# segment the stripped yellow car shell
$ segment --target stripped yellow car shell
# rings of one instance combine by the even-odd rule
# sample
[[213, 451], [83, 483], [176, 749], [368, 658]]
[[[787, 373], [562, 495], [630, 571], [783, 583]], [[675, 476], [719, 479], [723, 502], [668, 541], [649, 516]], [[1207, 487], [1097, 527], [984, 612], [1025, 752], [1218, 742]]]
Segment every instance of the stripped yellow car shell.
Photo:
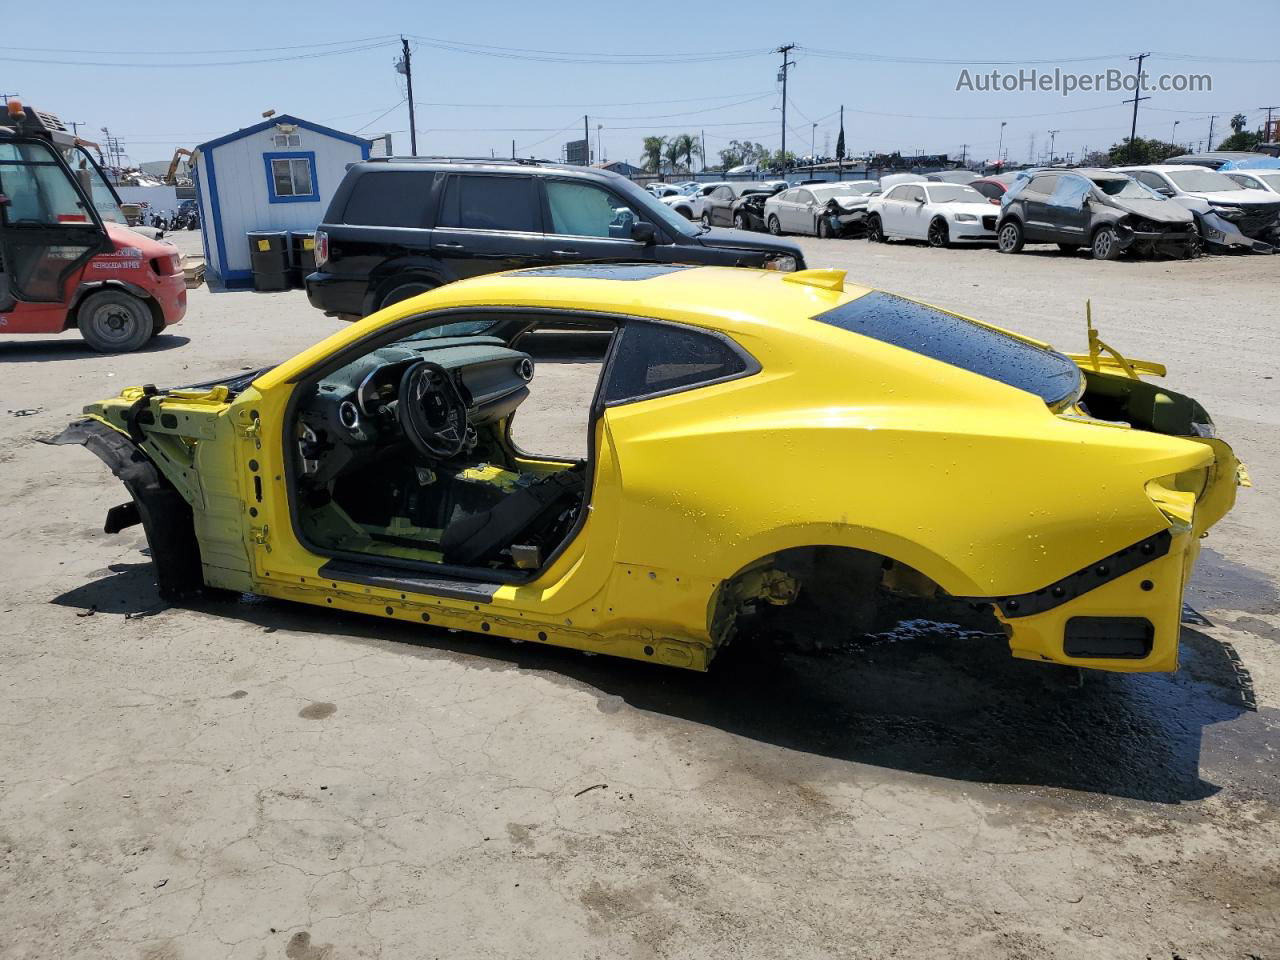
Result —
[[[954, 366], [810, 319], [870, 292], [829, 271], [785, 273], [702, 267], [637, 281], [501, 274], [452, 284], [384, 309], [265, 373], [231, 402], [223, 388], [156, 397], [142, 448], [191, 505], [206, 584], [322, 606], [705, 670], [724, 636], [712, 625], [723, 590], [753, 570], [753, 596], [785, 603], [790, 585], [769, 576], [769, 558], [793, 548], [828, 546], [866, 551], [915, 569], [952, 596], [989, 601], [1032, 594], [1164, 531], [1171, 537], [1165, 554], [1039, 614], [1015, 617], [998, 605], [1015, 656], [1104, 669], [1138, 671], [1176, 669], [1181, 600], [1201, 536], [1234, 502], [1237, 462], [1222, 441], [1165, 435], [1091, 419], [1077, 408], [1054, 414], [1039, 397]], [[566, 549], [530, 583], [501, 586], [487, 602], [344, 582], [320, 574], [327, 559], [302, 546], [291, 522], [285, 458], [297, 454], [285, 413], [298, 379], [335, 353], [406, 317], [478, 306], [538, 307], [674, 321], [722, 332], [759, 362], [755, 375], [606, 409], [596, 420], [589, 515]], [[1150, 654], [1140, 659], [1071, 658], [1062, 650], [1065, 623], [1077, 616], [1148, 617], [1156, 630]], [[84, 411], [122, 435], [140, 388]], [[1095, 375], [1126, 377], [1108, 369], [1094, 356]]]

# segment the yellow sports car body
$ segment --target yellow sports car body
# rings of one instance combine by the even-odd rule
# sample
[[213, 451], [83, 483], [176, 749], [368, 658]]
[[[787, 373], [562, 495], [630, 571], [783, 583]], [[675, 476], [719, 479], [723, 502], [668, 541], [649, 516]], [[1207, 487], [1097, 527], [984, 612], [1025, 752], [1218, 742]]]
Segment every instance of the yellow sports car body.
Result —
[[[86, 409], [57, 442], [87, 444], [123, 480], [133, 499], [108, 514], [108, 532], [140, 521], [146, 529], [161, 591], [170, 597], [216, 588], [702, 670], [755, 617], [808, 608], [815, 629], [853, 630], [885, 593], [956, 600], [995, 615], [1015, 656], [1112, 671], [1168, 671], [1177, 666], [1181, 599], [1202, 535], [1232, 507], [1244, 471], [1196, 401], [1140, 379], [1159, 365], [1128, 361], [1092, 336], [1089, 354], [1070, 358], [1037, 341], [910, 300], [845, 283], [843, 273], [640, 265], [566, 265], [483, 277], [449, 285], [381, 310], [270, 370], [181, 389], [132, 388]], [[536, 371], [531, 353], [547, 328], [580, 330], [603, 345], [600, 379], [589, 407], [589, 455], [569, 460], [518, 449], [509, 431]]]

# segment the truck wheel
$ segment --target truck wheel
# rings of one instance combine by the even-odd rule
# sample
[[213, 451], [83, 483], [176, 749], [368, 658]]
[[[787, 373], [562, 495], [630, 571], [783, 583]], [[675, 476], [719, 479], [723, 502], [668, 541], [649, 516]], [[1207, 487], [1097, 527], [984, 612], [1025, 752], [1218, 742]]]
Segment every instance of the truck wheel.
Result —
[[382, 309], [428, 291], [435, 288], [434, 284], [424, 281], [407, 281], [398, 285], [389, 290], [382, 298], [377, 309]]
[[149, 306], [142, 300], [124, 291], [107, 289], [93, 293], [83, 300], [77, 312], [77, 325], [83, 338], [92, 349], [105, 353], [121, 353], [139, 349], [151, 339], [154, 328], [154, 320]]
[[1021, 251], [1024, 244], [1024, 234], [1020, 223], [1015, 220], [1008, 220], [1000, 227], [997, 237], [997, 248], [1002, 253], [1013, 254]]
[[1119, 242], [1115, 230], [1110, 227], [1103, 227], [1098, 230], [1093, 239], [1092, 250], [1093, 258], [1097, 260], [1117, 260], [1121, 253]]

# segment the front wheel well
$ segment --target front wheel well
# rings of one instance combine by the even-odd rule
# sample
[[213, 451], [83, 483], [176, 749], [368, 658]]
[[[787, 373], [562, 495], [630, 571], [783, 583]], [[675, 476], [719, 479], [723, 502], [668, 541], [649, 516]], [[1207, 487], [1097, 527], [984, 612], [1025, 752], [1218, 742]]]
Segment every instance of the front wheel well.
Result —
[[63, 326], [63, 331], [76, 329], [78, 325], [80, 307], [91, 294], [104, 289], [117, 290], [128, 294], [143, 302], [147, 306], [153, 321], [153, 335], [160, 332], [165, 327], [165, 318], [161, 306], [151, 294], [142, 288], [112, 280], [98, 282], [81, 285], [73, 295]]

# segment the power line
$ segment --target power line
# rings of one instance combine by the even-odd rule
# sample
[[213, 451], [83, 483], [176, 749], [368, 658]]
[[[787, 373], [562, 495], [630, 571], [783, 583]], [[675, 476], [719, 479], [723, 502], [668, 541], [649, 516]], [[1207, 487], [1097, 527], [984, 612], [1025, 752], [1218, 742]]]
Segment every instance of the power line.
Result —
[[[375, 41], [392, 41], [397, 39], [397, 35], [388, 34], [359, 38], [348, 38], [341, 40], [292, 45], [263, 47], [214, 49], [199, 50], [199, 55], [218, 54], [276, 52], [284, 50], [295, 50], [319, 47], [344, 46]], [[48, 52], [70, 54], [105, 54], [117, 51], [100, 49], [52, 48], [37, 47], [22, 45], [24, 50], [36, 52]], [[130, 56], [165, 56], [170, 51], [148, 51], [130, 50]]]
[[372, 43], [333, 50], [326, 50], [290, 56], [222, 61], [151, 63], [138, 63], [125, 60], [97, 61], [69, 60], [50, 60], [46, 58], [17, 57], [0, 53], [0, 62], [15, 62], [41, 64], [53, 66], [84, 66], [153, 69], [195, 69], [213, 67], [238, 66], [306, 60], [365, 51], [388, 46], [396, 41], [380, 41]]

